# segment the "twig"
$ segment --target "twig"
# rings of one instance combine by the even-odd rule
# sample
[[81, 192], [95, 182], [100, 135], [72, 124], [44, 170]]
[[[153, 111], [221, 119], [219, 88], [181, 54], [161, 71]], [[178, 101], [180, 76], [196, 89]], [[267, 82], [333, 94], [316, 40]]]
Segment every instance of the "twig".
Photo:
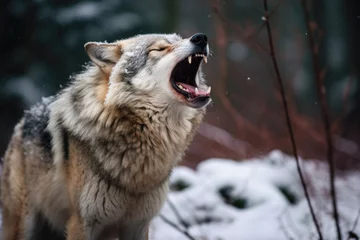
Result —
[[[264, 26], [265, 28], [265, 24], [261, 24], [252, 34], [246, 34], [241, 27], [240, 27], [232, 22], [227, 20], [221, 12], [219, 6], [219, 4], [213, 6], [212, 10], [215, 15], [226, 25], [235, 30], [239, 32], [244, 42], [251, 46], [251, 45], [263, 51], [267, 52], [265, 48], [259, 43], [253, 38], [260, 32]], [[283, 0], [279, 0], [279, 2], [269, 14], [269, 16], [273, 15], [278, 9], [283, 2]]]
[[233, 137], [230, 133], [223, 129], [211, 124], [207, 123], [203, 122], [205, 123], [202, 123], [198, 131], [200, 135], [223, 146], [232, 151], [236, 153], [240, 156], [247, 156], [247, 152], [254, 151], [255, 148], [250, 144], [237, 138]]
[[[231, 101], [226, 94], [227, 85], [227, 81], [229, 78], [229, 73], [227, 63], [226, 51], [226, 46], [228, 42], [228, 34], [224, 25], [225, 22], [219, 17], [214, 19], [215, 23], [216, 45], [217, 51], [218, 73], [218, 79], [221, 79], [221, 81], [217, 81], [217, 85], [213, 88], [216, 89], [215, 93], [219, 99], [224, 108], [234, 121], [237, 130], [239, 134], [243, 133], [244, 129], [255, 134], [259, 135], [260, 140], [264, 142], [270, 142], [270, 134], [267, 129], [263, 128], [259, 131], [259, 126], [250, 121], [239, 113]], [[214, 0], [213, 8], [222, 16], [222, 10], [221, 5], [219, 0]]]
[[357, 215], [355, 219], [355, 221], [353, 225], [352, 231], [355, 231], [357, 225], [360, 217], [360, 210], [359, 208]]
[[287, 208], [285, 208], [282, 214], [277, 217], [279, 218], [277, 218], [279, 222], [280, 226], [280, 228], [283, 232], [285, 236], [288, 240], [295, 240], [295, 238], [291, 235], [290, 231], [288, 231], [283, 221], [282, 220], [283, 214], [284, 216], [287, 211]]
[[[357, 236], [357, 240], [358, 239], [360, 238], [356, 235], [358, 234], [355, 234], [355, 230], [357, 226], [360, 216], [360, 209], [359, 209], [355, 218], [355, 220], [351, 230], [349, 231], [347, 240], [354, 239], [356, 239]], [[356, 237], [354, 237], [355, 235]]]
[[303, 239], [304, 233], [300, 230], [297, 228], [297, 224], [294, 221], [294, 220], [291, 215], [288, 211], [289, 207], [287, 207], [287, 214], [284, 216], [288, 218], [283, 220], [286, 221], [287, 219], [287, 224], [290, 229], [294, 232], [294, 234], [297, 238], [298, 239]]
[[184, 230], [182, 229], [174, 223], [161, 214], [159, 214], [159, 217], [165, 222], [181, 233], [185, 235], [188, 239], [193, 240], [197, 240], [192, 236], [191, 236], [187, 230]]
[[229, 26], [237, 31], [241, 34], [242, 40], [250, 46], [254, 46], [256, 51], [257, 50], [259, 49], [266, 52], [266, 49], [260, 44], [253, 39], [252, 40], [252, 36], [248, 36], [244, 33], [242, 28], [235, 24], [229, 21], [222, 15], [220, 6], [218, 2], [216, 0], [217, 4], [214, 4], [212, 8], [212, 11], [225, 26]]
[[343, 99], [342, 110], [339, 116], [334, 120], [332, 124], [331, 129], [336, 132], [337, 129], [339, 129], [341, 123], [345, 118], [346, 114], [347, 115], [349, 108], [350, 91], [353, 86], [354, 81], [355, 77], [351, 77], [349, 81], [347, 83], [343, 92]]
[[268, 9], [268, 5], [267, 0], [264, 0], [265, 17], [266, 27], [268, 35], [269, 45], [271, 58], [280, 88], [280, 91], [282, 99], [284, 109], [286, 117], [286, 121], [291, 140], [292, 148], [294, 156], [296, 161], [297, 169], [305, 195], [311, 215], [317, 231], [320, 240], [324, 239], [323, 238], [318, 221], [317, 221], [308, 191], [304, 177], [300, 166], [300, 162], [298, 156], [296, 144], [294, 135], [291, 121], [286, 97], [282, 78], [280, 72], [278, 65], [274, 48], [271, 26], [269, 20]]
[[167, 201], [170, 207], [176, 216], [181, 225], [187, 229], [188, 229], [189, 225], [181, 216], [177, 209], [170, 199], [168, 198], [167, 197]]
[[341, 231], [337, 206], [337, 202], [335, 184], [335, 167], [333, 155], [333, 141], [331, 133], [331, 127], [329, 118], [328, 105], [327, 107], [325, 88], [321, 74], [321, 70], [319, 64], [318, 51], [316, 47], [312, 28], [311, 27], [310, 16], [306, 0], [301, 0], [301, 2], [303, 9], [307, 28], [309, 45], [313, 60], [313, 70], [314, 68], [317, 90], [319, 99], [326, 138], [327, 146], [327, 158], [329, 166], [330, 182], [330, 191], [332, 199], [333, 211], [333, 215], [337, 233], [338, 240], [342, 240], [342, 236]]

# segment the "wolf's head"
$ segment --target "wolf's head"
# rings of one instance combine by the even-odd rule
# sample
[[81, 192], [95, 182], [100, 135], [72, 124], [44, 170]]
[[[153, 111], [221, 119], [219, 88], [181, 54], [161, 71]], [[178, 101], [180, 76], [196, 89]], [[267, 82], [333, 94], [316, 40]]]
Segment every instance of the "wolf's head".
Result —
[[157, 34], [139, 35], [135, 37], [110, 43], [104, 43], [90, 42], [85, 44], [85, 48], [90, 58], [109, 79], [109, 86], [107, 90], [106, 101], [114, 104], [122, 104], [127, 99], [140, 96], [147, 101], [187, 106], [193, 108], [200, 108], [204, 107], [211, 102], [210, 93], [211, 88], [206, 85], [201, 68], [202, 62], [207, 62], [207, 58], [209, 54], [209, 49], [206, 35], [198, 33], [191, 37], [184, 39], [175, 34]]

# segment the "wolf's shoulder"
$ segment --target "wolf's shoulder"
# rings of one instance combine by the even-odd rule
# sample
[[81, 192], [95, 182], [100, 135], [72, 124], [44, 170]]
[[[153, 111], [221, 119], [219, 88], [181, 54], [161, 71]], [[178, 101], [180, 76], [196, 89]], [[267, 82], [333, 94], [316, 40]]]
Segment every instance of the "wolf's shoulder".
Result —
[[49, 97], [43, 98], [42, 97], [42, 101], [36, 104], [29, 109], [25, 111], [24, 115], [23, 136], [22, 136], [24, 140], [37, 141], [47, 150], [51, 150], [51, 133], [47, 130], [47, 126], [49, 122], [50, 114], [50, 110], [49, 106], [55, 99], [54, 95]]

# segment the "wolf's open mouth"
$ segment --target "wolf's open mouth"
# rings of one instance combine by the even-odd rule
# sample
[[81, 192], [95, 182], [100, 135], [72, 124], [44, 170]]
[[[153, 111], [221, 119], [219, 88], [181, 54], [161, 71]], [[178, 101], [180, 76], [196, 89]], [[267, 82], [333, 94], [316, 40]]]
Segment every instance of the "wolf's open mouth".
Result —
[[198, 53], [197, 54], [193, 54], [181, 61], [175, 66], [172, 72], [170, 81], [171, 81], [172, 86], [177, 92], [181, 94], [189, 101], [205, 99], [209, 99], [210, 95], [211, 88], [206, 89], [199, 89], [197, 85], [195, 80], [201, 61], [203, 60], [207, 63], [207, 55]]

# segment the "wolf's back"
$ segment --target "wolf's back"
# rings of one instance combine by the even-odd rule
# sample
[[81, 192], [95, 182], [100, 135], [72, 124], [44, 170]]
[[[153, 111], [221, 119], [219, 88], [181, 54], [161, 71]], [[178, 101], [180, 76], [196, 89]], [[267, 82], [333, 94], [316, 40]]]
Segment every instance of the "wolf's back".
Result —
[[[36, 189], [40, 189], [45, 187], [50, 183], [39, 181], [40, 185], [36, 183], [40, 176], [44, 176], [52, 167], [53, 163], [52, 158], [52, 138], [50, 133], [47, 129], [50, 113], [49, 105], [55, 100], [53, 96], [48, 98], [43, 98], [41, 102], [35, 105], [29, 110], [25, 111], [24, 115], [21, 121], [17, 124], [1, 165], [2, 170], [1, 177], [1, 204], [3, 216], [3, 229], [1, 229], [4, 240], [11, 239], [23, 239], [20, 233], [24, 232], [19, 229], [19, 222], [20, 217], [29, 211], [26, 204], [29, 198], [28, 193], [32, 192], [36, 195]], [[43, 225], [48, 224], [41, 215], [36, 221]], [[53, 239], [53, 233], [45, 231], [41, 233], [49, 236]]]
[[46, 161], [50, 161], [52, 158], [51, 150], [52, 148], [52, 138], [50, 133], [47, 128], [49, 121], [50, 111], [49, 106], [55, 99], [55, 97], [49, 97], [47, 98], [43, 98], [42, 101], [34, 106], [29, 110], [25, 111], [24, 118], [24, 122], [22, 134], [22, 138], [24, 143], [24, 147], [25, 153], [32, 150], [27, 147], [30, 145], [35, 144], [42, 149], [44, 155], [42, 160]]

